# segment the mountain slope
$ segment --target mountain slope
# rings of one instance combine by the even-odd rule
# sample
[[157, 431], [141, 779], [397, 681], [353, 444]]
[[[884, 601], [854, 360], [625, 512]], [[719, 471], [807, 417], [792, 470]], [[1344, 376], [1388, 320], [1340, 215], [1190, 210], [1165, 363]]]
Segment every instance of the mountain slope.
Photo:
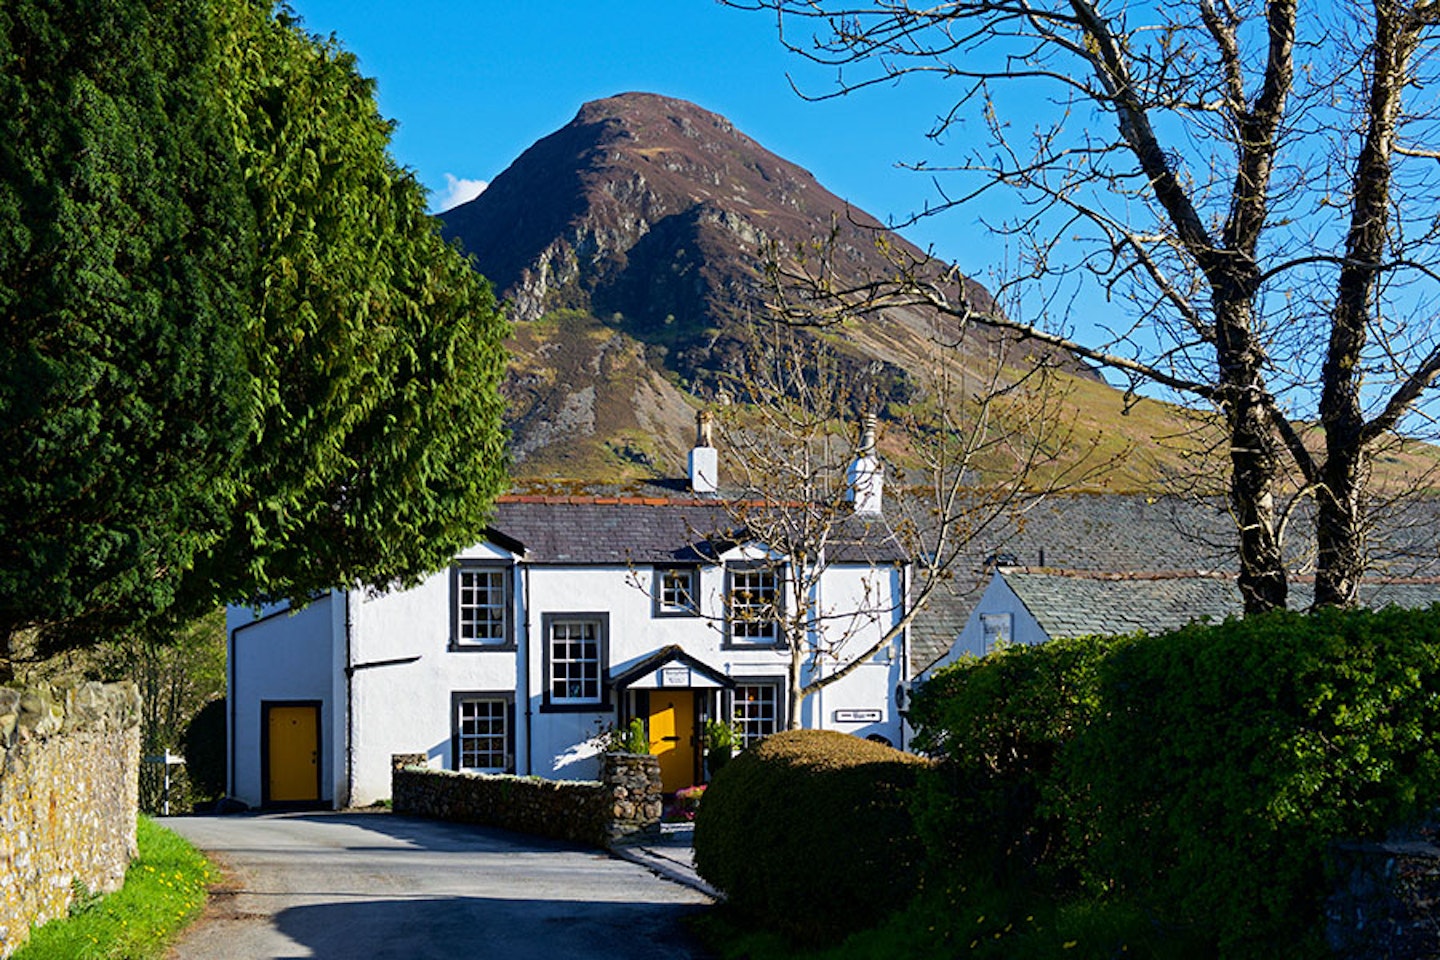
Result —
[[[850, 284], [894, 275], [893, 256], [923, 260], [923, 252], [823, 188], [808, 171], [765, 150], [722, 117], [681, 100], [643, 93], [629, 93], [585, 104], [572, 122], [531, 146], [476, 199], [441, 215], [447, 233], [460, 241], [508, 303], [517, 326], [511, 375], [507, 387], [517, 476], [611, 481], [679, 475], [690, 442], [694, 408], [717, 397], [753, 340], [753, 319], [766, 316], [765, 258], [833, 236], [832, 257]], [[1113, 454], [1128, 440], [1145, 448], [1122, 469], [1107, 472], [1107, 484], [1134, 489], [1172, 472], [1194, 472], [1184, 458], [1206, 443], [1194, 436], [1194, 422], [1163, 405], [1144, 400], [1129, 418], [1121, 395], [1075, 358], [1050, 357], [1069, 372], [1078, 422], [1071, 452], [1102, 449]], [[857, 376], [872, 377], [884, 399], [903, 402], [922, 393], [934, 332], [956, 333], [925, 310], [905, 309], [867, 317], [827, 340]], [[995, 334], [971, 327], [959, 348], [945, 355], [954, 371], [975, 371], [998, 344]], [[982, 287], [967, 281], [967, 296], [982, 307], [992, 302]], [[1156, 434], [1181, 438], [1170, 446], [1149, 443]]]

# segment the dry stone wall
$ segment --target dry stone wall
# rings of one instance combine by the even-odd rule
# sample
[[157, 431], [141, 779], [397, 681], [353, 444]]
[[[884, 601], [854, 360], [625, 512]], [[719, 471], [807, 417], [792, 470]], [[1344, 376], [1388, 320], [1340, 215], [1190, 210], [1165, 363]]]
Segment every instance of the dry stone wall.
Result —
[[662, 785], [658, 759], [650, 755], [606, 754], [603, 759], [601, 781], [553, 781], [540, 778], [459, 773], [426, 767], [424, 754], [403, 754], [392, 757], [392, 807], [396, 813], [439, 819], [475, 823], [600, 847], [657, 836], [662, 812]]
[[0, 688], [0, 958], [7, 957], [26, 939], [32, 926], [66, 914], [76, 889], [105, 893], [119, 888], [136, 850], [137, 793], [140, 744], [140, 698], [133, 683], [107, 684], [87, 683], [71, 687]]

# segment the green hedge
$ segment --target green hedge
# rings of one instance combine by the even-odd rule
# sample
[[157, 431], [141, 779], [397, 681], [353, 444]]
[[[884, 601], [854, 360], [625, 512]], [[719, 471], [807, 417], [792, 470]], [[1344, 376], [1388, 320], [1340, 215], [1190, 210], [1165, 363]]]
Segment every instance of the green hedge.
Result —
[[1119, 650], [1102, 669], [1106, 718], [1070, 752], [1066, 773], [1078, 801], [1070, 820], [1071, 836], [1087, 842], [1092, 877], [1177, 923], [1212, 926], [1226, 956], [1263, 956], [1283, 947], [1289, 955], [1320, 954], [1321, 908], [1330, 886], [1325, 873], [1326, 848], [1337, 838], [1371, 838], [1428, 813], [1440, 797], [1440, 763], [1435, 750], [1440, 727], [1440, 608], [1426, 611], [1325, 611], [1310, 616], [1284, 612], [1185, 630]]
[[918, 689], [908, 717], [917, 730], [914, 747], [939, 761], [924, 775], [915, 802], [915, 818], [931, 864], [941, 872], [977, 877], [1002, 888], [1040, 883], [1048, 893], [1067, 893], [1077, 873], [1075, 854], [1063, 847], [1068, 786], [1054, 776], [1059, 755], [1089, 724], [1100, 708], [1099, 669], [1110, 651], [1131, 642], [1131, 638], [1060, 639], [1037, 647], [1012, 646], [982, 659], [966, 659], [939, 672]]
[[1159, 637], [1059, 641], [968, 662], [942, 672], [919, 693], [912, 711], [918, 745], [941, 758], [917, 795], [917, 818], [931, 864], [955, 875], [978, 870], [1006, 887], [1044, 895], [1106, 897], [1136, 907], [1161, 927], [1182, 928], [1213, 940], [1217, 956], [1239, 957], [1322, 955], [1322, 905], [1327, 894], [1326, 851], [1334, 839], [1373, 837], [1432, 812], [1440, 792], [1440, 607], [1425, 611], [1329, 611], [1308, 615], [1284, 612], [1186, 629]]
[[726, 894], [730, 905], [765, 926], [805, 943], [826, 943], [873, 924], [914, 895], [921, 854], [905, 801], [924, 760], [888, 747], [834, 731], [798, 730], [770, 736], [730, 761], [711, 782], [697, 816], [694, 842], [696, 867], [701, 876]]

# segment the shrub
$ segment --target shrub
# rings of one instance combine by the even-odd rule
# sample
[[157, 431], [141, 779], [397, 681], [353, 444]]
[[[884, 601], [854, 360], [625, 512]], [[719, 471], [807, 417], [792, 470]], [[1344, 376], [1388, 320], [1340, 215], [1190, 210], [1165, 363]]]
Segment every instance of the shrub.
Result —
[[711, 783], [696, 820], [695, 857], [698, 873], [725, 893], [731, 906], [745, 915], [800, 942], [823, 943], [872, 924], [907, 901], [916, 888], [921, 851], [904, 799], [925, 761], [891, 748], [834, 731], [796, 730], [770, 736], [730, 761]]
[[226, 755], [227, 701], [224, 697], [207, 702], [193, 717], [185, 731], [182, 750], [186, 762], [185, 769], [194, 802], [199, 806], [223, 797], [226, 789]]
[[1085, 729], [1099, 708], [1099, 667], [1112, 650], [1132, 642], [1133, 638], [1091, 637], [1055, 640], [1041, 646], [1014, 646], [981, 659], [969, 658], [940, 671], [917, 690], [910, 712], [917, 749], [938, 761], [922, 775], [914, 812], [931, 868], [938, 873], [960, 874], [1003, 889], [1023, 884], [1033, 892], [1037, 880], [1052, 894], [1073, 886], [1076, 860], [1082, 852], [1063, 848], [1064, 816], [1068, 802], [1064, 784], [1055, 778], [1057, 760], [1065, 748]]
[[1322, 953], [1316, 937], [1328, 884], [1324, 864], [1328, 844], [1335, 839], [1375, 837], [1426, 812], [1440, 794], [1440, 763], [1433, 746], [1440, 734], [1440, 608], [1416, 612], [1391, 608], [1377, 612], [1327, 610], [1307, 616], [1284, 611], [1211, 626], [1196, 626], [1117, 650], [1102, 670], [1106, 717], [1077, 742], [1064, 763], [1073, 803], [1070, 830], [1094, 847], [1089, 862], [1095, 878], [1165, 919], [1215, 929], [1223, 956]]

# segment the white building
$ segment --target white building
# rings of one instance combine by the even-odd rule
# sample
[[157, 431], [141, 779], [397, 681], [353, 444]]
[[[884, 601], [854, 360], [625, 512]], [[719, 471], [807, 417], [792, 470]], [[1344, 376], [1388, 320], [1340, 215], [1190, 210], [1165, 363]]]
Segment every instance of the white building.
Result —
[[[284, 804], [361, 805], [388, 796], [391, 755], [423, 752], [434, 767], [588, 780], [598, 771], [597, 749], [590, 741], [603, 728], [643, 719], [669, 791], [703, 780], [703, 723], [710, 718], [733, 718], [747, 743], [786, 726], [788, 651], [768, 610], [783, 601], [789, 561], [748, 538], [727, 507], [715, 498], [518, 497], [501, 498], [488, 538], [412, 590], [331, 592], [300, 609], [232, 607], [229, 612], [229, 795], [253, 806]], [[833, 544], [809, 602], [818, 615], [813, 630], [833, 654], [804, 672], [830, 672], [880, 641], [903, 617], [910, 568], [879, 514], [857, 510]], [[800, 725], [843, 731], [903, 746], [904, 732], [894, 699], [909, 676], [908, 632], [902, 630], [851, 673], [804, 700]], [[879, 507], [877, 479], [862, 504]]]

